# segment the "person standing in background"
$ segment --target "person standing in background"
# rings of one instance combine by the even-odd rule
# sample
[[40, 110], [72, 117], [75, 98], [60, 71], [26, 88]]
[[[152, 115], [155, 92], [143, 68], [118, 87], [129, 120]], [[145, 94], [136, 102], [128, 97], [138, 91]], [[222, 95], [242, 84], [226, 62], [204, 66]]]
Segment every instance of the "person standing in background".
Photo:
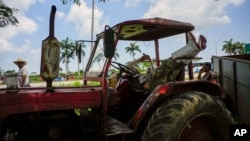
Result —
[[29, 73], [25, 66], [27, 63], [26, 61], [21, 58], [18, 58], [17, 60], [13, 62], [13, 63], [17, 65], [19, 69], [18, 74], [18, 82], [20, 87], [30, 87], [29, 78]]

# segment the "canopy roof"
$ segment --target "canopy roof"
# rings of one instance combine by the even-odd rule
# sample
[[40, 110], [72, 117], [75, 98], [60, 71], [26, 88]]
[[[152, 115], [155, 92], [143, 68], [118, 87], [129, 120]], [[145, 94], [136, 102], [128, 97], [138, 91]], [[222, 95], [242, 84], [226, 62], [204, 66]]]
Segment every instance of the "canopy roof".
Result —
[[113, 27], [114, 31], [120, 35], [119, 38], [121, 40], [125, 40], [144, 41], [148, 41], [158, 39], [175, 35], [188, 32], [194, 30], [194, 26], [192, 24], [183, 22], [166, 19], [155, 17], [156, 18], [152, 18], [135, 20], [126, 21], [119, 23]]

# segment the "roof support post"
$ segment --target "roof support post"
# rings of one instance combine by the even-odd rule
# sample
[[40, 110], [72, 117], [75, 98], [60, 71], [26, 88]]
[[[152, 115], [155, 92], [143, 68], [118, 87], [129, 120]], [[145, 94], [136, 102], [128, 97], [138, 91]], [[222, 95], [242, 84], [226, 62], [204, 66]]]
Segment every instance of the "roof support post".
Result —
[[159, 44], [158, 39], [156, 39], [154, 40], [155, 46], [155, 51], [156, 55], [155, 53], [156, 57], [156, 64], [158, 68], [160, 65], [159, 52]]

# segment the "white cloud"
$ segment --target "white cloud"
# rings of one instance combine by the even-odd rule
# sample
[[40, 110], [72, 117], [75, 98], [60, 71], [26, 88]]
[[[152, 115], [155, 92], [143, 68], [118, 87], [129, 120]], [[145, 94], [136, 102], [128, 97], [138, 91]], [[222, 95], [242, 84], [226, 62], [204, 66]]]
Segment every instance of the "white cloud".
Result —
[[210, 27], [215, 25], [226, 24], [230, 23], [231, 21], [230, 17], [226, 13], [225, 9], [228, 5], [232, 4], [236, 6], [241, 4], [246, 0], [217, 0], [219, 1], [211, 0], [192, 0], [192, 2], [188, 2], [185, 0], [156, 0], [158, 1], [152, 0], [148, 0], [149, 4], [150, 2], [150, 7], [148, 11], [144, 14], [144, 18], [155, 17], [159, 17], [183, 21], [188, 22], [194, 24], [196, 28], [205, 28]]
[[34, 20], [31, 19], [25, 16], [22, 16], [18, 17], [20, 25], [19, 23], [18, 28], [20, 30], [17, 30], [21, 33], [26, 33], [30, 34], [36, 31], [38, 27], [37, 26], [37, 25]]
[[29, 53], [31, 57], [31, 58], [36, 60], [41, 58], [41, 49], [31, 49], [29, 52]]
[[58, 18], [59, 19], [64, 19], [66, 15], [62, 12], [61, 11], [57, 11], [56, 15]]
[[[237, 6], [238, 5], [242, 4], [242, 3], [246, 1], [244, 0], [232, 0], [232, 3]], [[222, 0], [225, 1], [227, 0]]]
[[11, 7], [17, 8], [18, 10], [20, 11], [17, 11], [22, 13], [29, 9], [30, 6], [36, 3], [36, 0], [6, 0], [8, 1], [4, 1], [6, 5], [7, 5]]
[[10, 44], [7, 40], [3, 39], [0, 38], [0, 52], [2, 52], [11, 51], [12, 49], [11, 45]]
[[25, 40], [23, 45], [19, 46], [21, 47], [16, 47], [15, 50], [16, 51], [19, 53], [26, 52], [29, 50], [31, 42], [30, 40]]
[[44, 22], [45, 21], [44, 17], [35, 13], [34, 16], [35, 14], [35, 19], [39, 22]]
[[[66, 21], [66, 22], [70, 22], [74, 23], [75, 27], [82, 38], [86, 37], [86, 35], [90, 35], [91, 31], [92, 17], [92, 7], [88, 7], [86, 3], [87, 2], [82, 2], [80, 6], [74, 5], [72, 5], [70, 10], [67, 16]], [[108, 23], [107, 22], [103, 14], [104, 13], [97, 8], [99, 7], [95, 7], [94, 10], [94, 33], [97, 33], [103, 30], [104, 26], [104, 23]], [[105, 20], [106, 22], [104, 22]]]
[[8, 51], [13, 53], [17, 52], [15, 53], [21, 53], [29, 51], [30, 46], [31, 42], [30, 40], [25, 40], [23, 44], [24, 45], [18, 46], [17, 46], [13, 44], [8, 40], [6, 40], [0, 39], [0, 43], [1, 49], [0, 47], [0, 52], [6, 52]]
[[25, 45], [27, 44], [21, 45], [25, 48], [17, 49], [16, 51], [15, 45], [11, 44], [10, 41], [13, 37], [24, 34], [31, 34], [36, 31], [38, 27], [34, 20], [33, 20], [29, 18], [25, 15], [26, 10], [33, 4], [35, 3], [35, 0], [16, 0], [14, 1], [5, 1], [6, 5], [19, 9], [19, 10], [16, 14], [16, 18], [17, 18], [19, 22], [18, 26], [14, 26], [10, 25], [6, 27], [2, 28], [0, 28], [0, 32], [6, 34], [0, 34], [0, 38], [1, 38], [0, 42], [1, 46], [0, 50], [3, 51], [10, 51], [19, 52], [28, 47]]
[[3, 51], [13, 51], [15, 52], [19, 50], [15, 50], [15, 46], [10, 43], [9, 43], [13, 37], [18, 36], [24, 34], [31, 34], [37, 30], [37, 24], [32, 20], [24, 16], [19, 16], [17, 17], [19, 21], [19, 22], [18, 26], [8, 26], [4, 28], [0, 28], [0, 32], [6, 34], [0, 34], [0, 38], [1, 38], [0, 42], [1, 46], [0, 50]]
[[125, 7], [134, 7], [139, 3], [140, 3], [141, 0], [126, 0], [125, 5]]
[[45, 3], [46, 0], [36, 0], [41, 3]]

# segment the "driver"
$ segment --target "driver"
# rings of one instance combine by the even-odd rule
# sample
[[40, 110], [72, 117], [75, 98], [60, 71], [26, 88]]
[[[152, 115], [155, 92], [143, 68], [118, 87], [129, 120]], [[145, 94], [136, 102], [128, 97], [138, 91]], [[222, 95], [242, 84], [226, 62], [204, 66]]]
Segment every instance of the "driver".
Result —
[[[138, 77], [133, 77], [138, 79], [141, 86], [140, 88], [147, 90], [151, 90], [155, 88], [157, 85], [162, 84], [166, 82], [174, 81], [175, 79], [174, 75], [175, 77], [180, 72], [183, 66], [185, 66], [191, 62], [192, 60], [198, 53], [206, 48], [206, 38], [202, 35], [199, 36], [199, 40], [197, 44], [195, 37], [191, 32], [187, 32], [187, 44], [183, 47], [171, 54], [171, 57], [162, 61], [160, 66], [154, 70], [148, 75], [141, 75]], [[139, 62], [146, 60], [150, 61], [151, 63], [151, 59], [149, 55], [143, 55], [143, 56], [127, 65], [129, 67], [133, 66]]]

